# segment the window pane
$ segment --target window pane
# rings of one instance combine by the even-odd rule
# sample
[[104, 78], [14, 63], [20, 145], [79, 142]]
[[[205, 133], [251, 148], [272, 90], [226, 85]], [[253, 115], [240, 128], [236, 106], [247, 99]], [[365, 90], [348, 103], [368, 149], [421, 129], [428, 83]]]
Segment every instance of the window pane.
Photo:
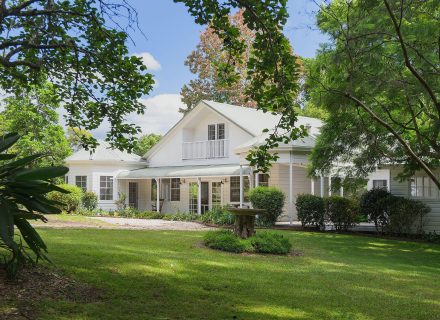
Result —
[[111, 176], [101, 176], [100, 179], [100, 200], [113, 200], [113, 177]]
[[171, 180], [171, 201], [180, 201], [180, 178], [174, 178], [172, 179]]
[[424, 195], [423, 190], [424, 192], [423, 183], [423, 177], [416, 177], [416, 196], [419, 197], [423, 197]]
[[223, 124], [218, 124], [217, 133], [217, 139], [222, 140], [220, 139], [225, 139], [225, 125]]
[[[238, 176], [233, 176], [232, 178], [231, 176], [230, 189], [230, 201], [233, 202], [239, 202], [240, 200], [240, 177]], [[249, 191], [249, 187], [250, 185], [248, 176], [244, 176], [243, 179], [244, 198], [243, 201], [248, 203], [249, 199], [248, 195]]]
[[208, 140], [215, 140], [216, 138], [216, 126], [214, 125], [208, 125]]

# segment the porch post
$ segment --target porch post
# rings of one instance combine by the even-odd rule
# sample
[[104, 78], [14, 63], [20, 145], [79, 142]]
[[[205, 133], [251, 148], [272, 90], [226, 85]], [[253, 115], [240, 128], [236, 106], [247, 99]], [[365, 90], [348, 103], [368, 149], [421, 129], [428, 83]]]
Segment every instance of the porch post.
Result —
[[332, 194], [332, 177], [330, 174], [328, 177], [329, 182], [328, 183], [328, 195], [331, 196]]
[[293, 165], [292, 160], [290, 157], [289, 168], [289, 204], [288, 208], [289, 212], [289, 223], [292, 224], [293, 222], [293, 179]]
[[160, 182], [161, 182], [159, 178], [155, 178], [156, 182], [157, 191], [156, 198], [156, 212], [160, 213]]
[[343, 184], [343, 180], [341, 177], [341, 181], [340, 194], [341, 197], [344, 197], [344, 189]]
[[259, 185], [259, 172], [258, 170], [255, 174], [255, 187], [258, 187]]
[[315, 183], [313, 175], [310, 180], [311, 180], [311, 195], [315, 195]]
[[243, 168], [241, 164], [240, 167], [240, 204], [240, 208], [243, 208], [244, 196], [244, 189], [243, 172]]
[[197, 178], [198, 190], [198, 195], [197, 202], [198, 206], [197, 207], [197, 211], [198, 215], [201, 215], [201, 185], [201, 178], [199, 177]]
[[324, 177], [321, 173], [320, 178], [320, 196], [323, 197], [324, 197]]

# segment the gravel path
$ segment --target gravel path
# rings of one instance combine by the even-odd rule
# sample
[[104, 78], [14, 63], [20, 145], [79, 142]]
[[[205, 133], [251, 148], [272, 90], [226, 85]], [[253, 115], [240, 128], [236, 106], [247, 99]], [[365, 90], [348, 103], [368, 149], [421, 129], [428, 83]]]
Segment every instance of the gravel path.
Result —
[[97, 220], [125, 229], [125, 228], [130, 229], [158, 230], [208, 230], [213, 228], [211, 228], [198, 223], [192, 222], [175, 221], [171, 221], [156, 219], [142, 219], [122, 218], [100, 217], [91, 217], [91, 219]]

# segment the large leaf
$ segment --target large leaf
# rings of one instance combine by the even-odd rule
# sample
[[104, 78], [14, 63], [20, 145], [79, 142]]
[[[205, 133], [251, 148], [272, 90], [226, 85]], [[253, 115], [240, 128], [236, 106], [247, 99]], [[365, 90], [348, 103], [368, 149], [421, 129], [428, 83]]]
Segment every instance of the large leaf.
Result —
[[14, 158], [18, 155], [14, 154], [0, 154], [0, 161], [9, 160]]
[[9, 133], [5, 135], [0, 137], [0, 152], [2, 152], [6, 150], [12, 146], [19, 138], [19, 135], [16, 133]]
[[34, 168], [30, 169], [26, 169], [16, 173], [14, 177], [17, 180], [25, 181], [28, 180], [45, 180], [54, 178], [62, 176], [66, 174], [69, 170], [67, 167], [61, 166], [53, 166], [55, 167]]
[[14, 234], [14, 222], [13, 215], [11, 211], [11, 208], [6, 202], [2, 201], [0, 203], [0, 237], [3, 242], [10, 248], [15, 251], [19, 249], [13, 238]]
[[9, 163], [0, 167], [0, 174], [6, 173], [6, 174], [10, 175], [16, 170], [18, 170], [27, 165], [31, 163], [35, 160], [43, 156], [41, 155], [43, 154], [33, 154], [35, 155], [28, 156]]
[[29, 247], [37, 256], [37, 258], [42, 258], [48, 260], [44, 252], [47, 252], [47, 247], [43, 240], [32, 226], [27, 220], [23, 218], [15, 217], [15, 224], [20, 231], [23, 238]]
[[59, 213], [62, 211], [58, 208], [53, 206], [46, 203], [44, 203], [38, 199], [32, 198], [27, 198], [24, 196], [20, 195], [16, 194], [18, 195], [15, 195], [17, 202], [25, 206], [28, 210], [33, 211], [35, 211], [45, 213]]

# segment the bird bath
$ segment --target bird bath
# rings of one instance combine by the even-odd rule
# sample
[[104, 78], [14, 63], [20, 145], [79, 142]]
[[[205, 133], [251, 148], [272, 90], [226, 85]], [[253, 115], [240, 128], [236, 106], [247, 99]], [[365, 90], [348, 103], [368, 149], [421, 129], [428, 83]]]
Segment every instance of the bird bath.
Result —
[[245, 239], [254, 235], [255, 233], [255, 215], [265, 214], [266, 210], [260, 209], [238, 208], [228, 208], [228, 211], [235, 215], [234, 233], [241, 238]]

